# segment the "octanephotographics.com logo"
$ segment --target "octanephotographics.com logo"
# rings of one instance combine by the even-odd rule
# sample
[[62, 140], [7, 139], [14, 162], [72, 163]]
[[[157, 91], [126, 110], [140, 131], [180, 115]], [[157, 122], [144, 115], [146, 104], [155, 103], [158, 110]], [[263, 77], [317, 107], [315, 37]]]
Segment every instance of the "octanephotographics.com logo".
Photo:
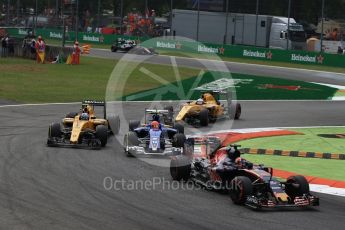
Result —
[[174, 191], [181, 190], [187, 190], [187, 191], [207, 189], [220, 189], [225, 190], [236, 189], [240, 189], [241, 186], [239, 182], [233, 183], [219, 183], [212, 181], [208, 181], [204, 183], [196, 183], [193, 181], [185, 181], [183, 182], [167, 179], [163, 177], [155, 177], [143, 180], [135, 180], [120, 178], [113, 178], [108, 176], [103, 178], [103, 188], [108, 191], [130, 191], [141, 190], [145, 191], [160, 190], [170, 190]]

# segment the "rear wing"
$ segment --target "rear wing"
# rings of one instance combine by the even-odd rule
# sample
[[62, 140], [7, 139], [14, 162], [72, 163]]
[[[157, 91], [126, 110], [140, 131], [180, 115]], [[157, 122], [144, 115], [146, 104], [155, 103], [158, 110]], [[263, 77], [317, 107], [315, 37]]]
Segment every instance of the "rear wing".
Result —
[[194, 144], [199, 144], [204, 145], [204, 144], [220, 142], [222, 140], [218, 137], [216, 136], [189, 136], [187, 139], [187, 141], [192, 142]]
[[149, 122], [147, 121], [151, 121], [147, 119], [147, 115], [156, 115], [154, 114], [161, 115], [167, 115], [169, 114], [169, 110], [159, 109], [145, 109], [145, 124]]
[[103, 107], [103, 115], [105, 120], [106, 118], [106, 103], [104, 101], [92, 100], [85, 100], [83, 101], [82, 102], [82, 109], [85, 106], [89, 105], [95, 107], [95, 106], [99, 107]]
[[148, 114], [168, 114], [169, 112], [169, 110], [155, 109], [145, 109], [145, 113]]

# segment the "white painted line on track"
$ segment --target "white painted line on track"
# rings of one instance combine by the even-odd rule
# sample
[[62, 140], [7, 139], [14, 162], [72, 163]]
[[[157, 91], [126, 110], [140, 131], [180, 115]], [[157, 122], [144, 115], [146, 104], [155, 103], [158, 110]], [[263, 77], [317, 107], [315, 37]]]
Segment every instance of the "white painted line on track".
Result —
[[68, 103], [46, 103], [30, 104], [15, 104], [5, 105], [1, 105], [0, 108], [17, 107], [21, 107], [38, 106], [42, 106], [59, 105], [66, 105], [79, 104], [82, 102], [70, 102]]
[[314, 184], [310, 184], [310, 190], [314, 192], [322, 193], [332, 195], [345, 197], [345, 189], [343, 188], [329, 187], [331, 186], [326, 185]]

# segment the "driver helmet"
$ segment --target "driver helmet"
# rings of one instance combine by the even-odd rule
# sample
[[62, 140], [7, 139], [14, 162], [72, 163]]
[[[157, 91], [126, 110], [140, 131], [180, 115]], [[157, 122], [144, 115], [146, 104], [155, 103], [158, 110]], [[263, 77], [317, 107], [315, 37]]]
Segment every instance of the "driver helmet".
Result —
[[159, 122], [160, 120], [160, 116], [158, 114], [154, 114], [152, 117], [152, 120], [155, 121]]
[[204, 99], [200, 98], [198, 100], [197, 98], [196, 104], [201, 105], [205, 102], [202, 100]]
[[159, 128], [159, 122], [157, 121], [152, 121], [151, 124], [151, 128], [155, 130], [158, 130]]
[[83, 112], [80, 117], [80, 120], [89, 120], [89, 114], [85, 112]]
[[230, 149], [228, 151], [228, 156], [232, 162], [236, 162], [236, 159], [239, 158], [240, 158], [240, 152], [234, 147], [230, 147]]

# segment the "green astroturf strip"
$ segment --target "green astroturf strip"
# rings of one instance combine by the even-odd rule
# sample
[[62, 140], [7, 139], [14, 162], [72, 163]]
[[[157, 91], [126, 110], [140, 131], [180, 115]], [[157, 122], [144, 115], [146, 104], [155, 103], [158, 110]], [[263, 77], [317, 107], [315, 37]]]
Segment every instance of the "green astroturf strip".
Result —
[[[281, 150], [296, 151], [324, 152], [333, 153], [345, 153], [345, 139], [337, 138], [327, 138], [319, 137], [318, 134], [336, 134], [345, 133], [345, 128], [311, 128], [289, 129], [306, 134], [304, 135], [297, 135], [274, 137], [259, 138], [237, 142], [245, 148], [255, 148]], [[268, 166], [283, 170], [294, 172], [301, 174], [326, 178], [345, 181], [345, 160], [316, 159], [296, 157], [280, 156], [243, 154], [245, 158], [256, 163], [262, 163]]]
[[303, 128], [299, 129], [289, 129], [299, 132], [303, 133], [305, 135], [295, 135], [283, 136], [271, 137], [257, 138], [243, 141], [239, 142], [244, 148], [255, 148], [279, 150], [296, 151], [317, 152], [345, 154], [345, 138], [326, 138], [318, 136], [318, 134], [338, 134], [345, 133], [345, 128], [314, 128], [306, 129]]
[[139, 92], [123, 97], [124, 100], [136, 100], [140, 101], [163, 100], [181, 100], [196, 99], [201, 96], [199, 92], [193, 92], [192, 89], [196, 87], [222, 78], [235, 79], [235, 81], [239, 82], [236, 86], [236, 97], [240, 100], [323, 100], [330, 99], [336, 92], [338, 90], [331, 87], [300, 81], [295, 81], [283, 79], [240, 74], [234, 74], [210, 71], [203, 74], [201, 78], [197, 77], [190, 78], [182, 81], [180, 85], [176, 82], [153, 89]]
[[316, 159], [295, 157], [275, 156], [259, 155], [243, 154], [242, 157], [250, 161], [258, 164], [262, 164], [278, 169], [293, 172], [299, 174], [318, 177], [330, 179], [337, 180], [345, 181], [345, 161], [343, 160]]

